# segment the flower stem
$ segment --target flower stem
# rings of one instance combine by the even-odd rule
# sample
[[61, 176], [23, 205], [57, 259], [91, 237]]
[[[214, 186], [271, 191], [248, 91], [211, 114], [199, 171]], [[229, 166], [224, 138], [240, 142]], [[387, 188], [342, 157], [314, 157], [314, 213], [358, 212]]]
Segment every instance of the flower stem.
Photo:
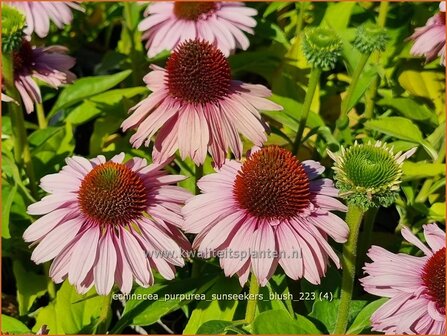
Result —
[[[376, 75], [370, 87], [367, 91], [365, 95], [365, 107], [364, 118], [368, 120], [373, 117], [374, 108], [375, 104], [374, 104], [377, 93], [377, 89], [380, 82], [380, 78]], [[383, 28], [385, 25], [388, 12], [389, 8], [389, 1], [381, 1], [379, 7], [379, 12], [377, 20], [377, 25]], [[376, 51], [373, 55], [373, 63], [376, 64], [380, 63], [380, 53]]]
[[246, 324], [250, 324], [253, 322], [255, 317], [258, 298], [259, 290], [259, 285], [256, 277], [254, 273], [252, 273], [251, 276], [249, 288], [249, 298], [247, 302], [246, 312], [245, 317], [245, 322]]
[[50, 299], [55, 299], [56, 297], [56, 290], [55, 285], [50, 276], [49, 277], [50, 262], [43, 263], [45, 274], [47, 277], [47, 289]]
[[[37, 194], [37, 189], [31, 155], [28, 143], [23, 110], [21, 105], [12, 103], [8, 104], [12, 126], [12, 131], [14, 146], [14, 156], [15, 160], [18, 165], [23, 165], [29, 179], [29, 185], [32, 196], [36, 198]], [[12, 59], [11, 54], [2, 54], [2, 72], [6, 93], [17, 102], [21, 101], [20, 96], [14, 84], [14, 76]]]
[[309, 83], [302, 109], [302, 111], [299, 126], [294, 143], [293, 149], [293, 153], [298, 154], [302, 139], [302, 137], [306, 124], [310, 109], [317, 86], [319, 82], [321, 73], [321, 68], [313, 67], [310, 73]]
[[48, 125], [45, 115], [43, 105], [42, 103], [37, 103], [36, 106], [37, 115], [39, 128], [41, 129], [45, 129]]
[[334, 334], [344, 334], [347, 327], [350, 305], [352, 298], [354, 283], [356, 264], [358, 235], [364, 212], [360, 207], [350, 204], [348, 207], [348, 211], [346, 217], [346, 221], [350, 229], [348, 240], [343, 247], [342, 266], [343, 270], [340, 302]]

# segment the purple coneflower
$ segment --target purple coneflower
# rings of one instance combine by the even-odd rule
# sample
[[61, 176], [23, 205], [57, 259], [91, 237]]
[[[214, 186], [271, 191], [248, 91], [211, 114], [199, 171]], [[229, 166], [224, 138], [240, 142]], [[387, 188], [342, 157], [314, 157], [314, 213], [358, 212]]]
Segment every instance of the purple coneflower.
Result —
[[266, 99], [272, 92], [262, 85], [247, 84], [231, 79], [231, 70], [227, 60], [221, 51], [206, 41], [190, 40], [179, 45], [167, 61], [166, 69], [152, 65], [152, 72], [145, 76], [144, 81], [152, 92], [149, 96], [131, 109], [132, 113], [121, 125], [124, 131], [135, 126], [137, 130], [130, 140], [134, 147], [140, 147], [144, 142], [147, 147], [151, 141], [153, 135], [158, 131], [153, 152], [154, 161], [161, 162], [172, 156], [178, 148], [182, 158], [191, 157], [196, 164], [203, 164], [208, 149], [218, 167], [223, 165], [228, 146], [238, 159], [242, 155], [242, 144], [239, 134], [240, 132], [257, 146], [261, 146], [266, 140], [265, 130], [267, 126], [261, 119], [260, 110], [282, 110], [282, 107]]
[[258, 13], [255, 9], [247, 7], [242, 3], [234, 2], [192, 2], [178, 1], [176, 2], [162, 2], [150, 4], [145, 12], [146, 18], [139, 24], [139, 30], [143, 31], [143, 39], [147, 41], [148, 56], [152, 57], [164, 50], [172, 50], [179, 44], [190, 39], [203, 39], [218, 47], [227, 56], [237, 48], [245, 50], [249, 47], [249, 41], [244, 32], [253, 34], [253, 29], [256, 25], [256, 20], [251, 17]]
[[276, 146], [269, 146], [258, 150], [251, 154], [243, 164], [229, 159], [216, 173], [205, 176], [197, 184], [203, 193], [188, 200], [183, 210], [185, 221], [185, 231], [198, 234], [193, 245], [204, 256], [218, 255], [226, 276], [238, 275], [241, 285], [245, 284], [251, 270], [255, 275], [259, 283], [264, 286], [275, 271], [278, 263], [289, 277], [295, 280], [303, 277], [313, 284], [319, 284], [326, 271], [328, 259], [332, 259], [336, 266], [340, 267], [339, 259], [327, 240], [328, 235], [341, 244], [346, 241], [349, 232], [347, 224], [331, 211], [346, 211], [346, 206], [337, 200], [338, 192], [330, 179], [318, 178], [324, 171], [324, 167], [315, 161], [300, 162], [291, 152]]
[[445, 2], [441, 2], [439, 7], [440, 11], [428, 20], [424, 27], [416, 28], [414, 33], [410, 37], [410, 39], [414, 40], [414, 44], [411, 49], [410, 53], [417, 56], [425, 56], [428, 63], [439, 56], [441, 64], [445, 65], [445, 45], [446, 41], [445, 22]]
[[7, 5], [16, 7], [24, 13], [26, 17], [26, 21], [27, 25], [25, 29], [25, 34], [30, 35], [34, 32], [40, 37], [42, 38], [47, 36], [50, 28], [50, 22], [53, 21], [58, 28], [63, 28], [63, 26], [71, 23], [73, 17], [71, 9], [84, 10], [79, 5], [74, 2], [32, 1], [17, 1], [13, 2], [5, 2]]
[[21, 96], [23, 102], [27, 113], [31, 113], [34, 109], [34, 103], [41, 103], [41, 96], [39, 87], [32, 77], [42, 81], [55, 88], [57, 88], [64, 84], [72, 82], [76, 77], [69, 69], [73, 67], [75, 63], [75, 59], [65, 54], [69, 51], [64, 47], [60, 46], [40, 47], [32, 47], [28, 40], [23, 40], [22, 44], [19, 50], [13, 52], [13, 61], [14, 83]]
[[107, 295], [115, 282], [123, 293], [129, 293], [134, 279], [140, 285], [144, 287], [152, 285], [154, 281], [152, 269], [156, 269], [165, 279], [175, 278], [175, 266], [184, 266], [181, 248], [189, 249], [189, 243], [180, 230], [183, 220], [180, 214], [182, 205], [190, 196], [189, 192], [170, 184], [180, 181], [185, 177], [178, 175], [167, 175], [162, 171], [163, 165], [154, 164], [148, 165], [145, 159], [134, 158], [123, 164], [124, 154], [120, 153], [108, 161], [101, 155], [91, 161], [81, 157], [67, 158], [67, 164], [59, 173], [48, 175], [42, 178], [40, 187], [50, 194], [40, 201], [29, 206], [28, 213], [32, 215], [44, 215], [30, 226], [23, 235], [25, 241], [39, 244], [34, 250], [31, 259], [38, 264], [54, 259], [50, 269], [50, 275], [57, 284], [66, 278], [81, 293], [86, 293], [94, 284], [99, 295]]
[[424, 225], [424, 235], [429, 248], [423, 243], [407, 228], [402, 229], [402, 234], [405, 239], [417, 247], [423, 252], [424, 256], [417, 257], [401, 253], [397, 254], [388, 251], [378, 246], [372, 246], [367, 254], [373, 262], [365, 264], [364, 270], [367, 276], [360, 280], [365, 290], [372, 294], [389, 298], [371, 317], [373, 330], [389, 334], [446, 335], [446, 316], [445, 312], [446, 294], [445, 288], [446, 282], [445, 259], [446, 253], [445, 233], [435, 224]]

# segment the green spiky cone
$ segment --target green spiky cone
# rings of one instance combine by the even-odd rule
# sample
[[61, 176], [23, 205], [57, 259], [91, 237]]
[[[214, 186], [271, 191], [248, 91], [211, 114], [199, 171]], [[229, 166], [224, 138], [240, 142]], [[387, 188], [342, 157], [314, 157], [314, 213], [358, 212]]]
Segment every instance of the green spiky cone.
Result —
[[327, 152], [335, 162], [333, 169], [335, 173], [336, 186], [340, 191], [340, 197], [346, 199], [347, 203], [358, 206], [365, 211], [372, 207], [388, 207], [394, 202], [397, 196], [401, 181], [402, 171], [402, 165], [405, 159], [412, 155], [416, 149], [415, 148], [403, 154], [400, 152], [394, 155], [393, 148], [384, 143], [377, 141], [376, 143], [360, 144], [356, 143], [352, 146], [345, 149], [342, 147], [340, 153], [336, 154], [329, 151]]
[[24, 15], [18, 10], [12, 7], [3, 4], [2, 9], [2, 53], [9, 53], [17, 49], [21, 46], [24, 35], [23, 29], [25, 28], [26, 24], [26, 20]]
[[353, 42], [354, 46], [363, 54], [369, 54], [375, 51], [384, 51], [389, 38], [385, 29], [373, 24], [366, 24], [358, 27], [357, 31], [356, 36]]
[[341, 55], [342, 47], [342, 42], [335, 32], [329, 29], [317, 27], [318, 28], [306, 28], [303, 33], [303, 38], [302, 42], [303, 52], [308, 62], [312, 67], [316, 67], [325, 70], [333, 69], [338, 59]]

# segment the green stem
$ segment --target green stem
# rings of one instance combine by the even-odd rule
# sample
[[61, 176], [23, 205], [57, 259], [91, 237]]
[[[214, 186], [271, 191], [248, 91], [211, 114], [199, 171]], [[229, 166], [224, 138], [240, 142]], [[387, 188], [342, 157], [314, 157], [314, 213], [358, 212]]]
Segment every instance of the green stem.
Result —
[[[23, 165], [29, 179], [29, 186], [32, 194], [36, 199], [37, 193], [37, 189], [31, 155], [28, 143], [23, 110], [21, 105], [12, 103], [8, 104], [12, 126], [12, 131], [14, 146], [14, 156], [15, 160], [19, 166]], [[2, 72], [6, 94], [12, 98], [17, 102], [21, 101], [20, 95], [15, 87], [14, 82], [13, 66], [11, 54], [2, 54]]]
[[[368, 120], [372, 118], [374, 113], [375, 99], [377, 94], [377, 90], [380, 83], [380, 78], [376, 75], [370, 87], [367, 91], [365, 95], [365, 107], [364, 118]], [[386, 25], [386, 20], [389, 8], [389, 2], [387, 1], [380, 2], [378, 18], [377, 19], [377, 25], [382, 28]], [[372, 57], [373, 57], [373, 64], [380, 64], [380, 52], [375, 52]]]
[[360, 225], [363, 217], [364, 211], [359, 207], [352, 204], [348, 206], [348, 211], [346, 217], [346, 221], [350, 230], [348, 241], [344, 244], [343, 248], [342, 265], [343, 271], [340, 304], [338, 310], [338, 314], [334, 334], [345, 334], [347, 326], [349, 311], [353, 293], [357, 252], [357, 244]]
[[129, 2], [124, 2], [124, 10], [125, 28], [128, 34], [128, 37], [131, 42], [130, 52], [129, 54], [131, 63], [133, 82], [135, 86], [141, 85], [141, 81], [140, 74], [138, 66], [139, 62], [138, 61], [138, 52], [135, 44], [135, 40], [134, 36], [136, 27], [133, 27], [132, 18], [132, 6], [137, 4]]
[[316, 66], [311, 69], [308, 87], [303, 105], [302, 110], [299, 126], [294, 143], [293, 149], [293, 153], [298, 154], [302, 139], [302, 137], [306, 124], [310, 109], [316, 89], [319, 82], [321, 73], [321, 69], [317, 68]]
[[293, 60], [293, 63], [298, 63], [299, 55], [300, 42], [301, 38], [301, 34], [304, 24], [304, 16], [305, 10], [308, 4], [307, 2], [302, 2], [295, 4], [297, 10], [299, 8], [295, 33], [295, 38], [289, 50], [286, 54], [284, 60], [288, 61]]
[[43, 264], [45, 273], [47, 277], [47, 289], [50, 299], [52, 299], [52, 300], [56, 298], [56, 288], [54, 283], [50, 277], [49, 274], [50, 263], [48, 262], [47, 262]]
[[46, 119], [44, 110], [43, 105], [42, 103], [37, 103], [36, 105], [36, 109], [38, 121], [38, 124], [40, 129], [44, 129], [47, 128], [48, 124]]
[[363, 264], [366, 258], [366, 254], [368, 250], [371, 245], [372, 239], [372, 235], [374, 231], [374, 225], [375, 221], [379, 208], [373, 207], [368, 210], [365, 214], [363, 224], [363, 230], [362, 230], [360, 246], [359, 251], [360, 259], [357, 264], [358, 266]]
[[258, 281], [253, 272], [251, 276], [249, 291], [249, 298], [247, 302], [246, 312], [245, 317], [245, 321], [247, 324], [251, 324], [254, 320], [255, 317], [258, 298], [259, 290], [259, 286]]
[[99, 334], [106, 334], [108, 326], [109, 321], [111, 316], [111, 303], [113, 292], [112, 290], [108, 295], [103, 296], [103, 300], [100, 313], [96, 327], [96, 333]]

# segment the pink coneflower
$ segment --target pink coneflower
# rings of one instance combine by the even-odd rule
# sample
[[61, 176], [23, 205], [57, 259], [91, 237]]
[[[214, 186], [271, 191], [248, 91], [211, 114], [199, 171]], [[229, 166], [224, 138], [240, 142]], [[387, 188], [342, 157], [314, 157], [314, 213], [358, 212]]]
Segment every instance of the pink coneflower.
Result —
[[424, 244], [407, 228], [402, 229], [402, 234], [405, 239], [417, 247], [423, 252], [425, 256], [417, 257], [401, 253], [397, 254], [390, 252], [378, 246], [372, 246], [367, 255], [372, 259], [372, 263], [367, 263], [364, 268], [367, 276], [360, 280], [365, 290], [371, 294], [391, 298], [371, 316], [373, 330], [389, 334], [446, 335], [445, 297], [446, 274], [445, 267], [446, 258], [445, 245], [445, 233], [434, 224], [424, 225], [424, 235], [429, 247]]
[[241, 157], [242, 143], [238, 133], [241, 133], [259, 147], [266, 139], [265, 130], [267, 126], [262, 120], [258, 110], [281, 110], [282, 107], [266, 99], [272, 93], [262, 85], [254, 85], [232, 80], [230, 67], [222, 52], [206, 41], [190, 40], [178, 46], [168, 60], [166, 70], [152, 64], [153, 71], [144, 77], [144, 81], [152, 92], [147, 98], [132, 108], [133, 114], [121, 124], [124, 131], [132, 127], [137, 127], [137, 131], [130, 139], [134, 147], [139, 147], [145, 142], [146, 147], [150, 142], [152, 137], [159, 129], [152, 156], [156, 162], [164, 161], [178, 150], [182, 158], [191, 157], [196, 164], [202, 164], [207, 156], [207, 148], [218, 166], [223, 165], [228, 146], [237, 158]]
[[242, 3], [234, 2], [192, 2], [179, 1], [175, 2], [151, 3], [145, 12], [146, 17], [139, 25], [139, 30], [144, 32], [142, 36], [143, 40], [147, 40], [146, 45], [149, 57], [153, 57], [163, 50], [172, 50], [179, 44], [190, 39], [203, 39], [216, 46], [227, 56], [237, 48], [245, 50], [249, 47], [249, 41], [244, 32], [253, 34], [253, 29], [256, 25], [256, 20], [251, 17], [258, 13], [255, 9], [247, 7]]
[[41, 38], [46, 37], [49, 31], [51, 20], [59, 28], [63, 28], [64, 25], [70, 24], [73, 18], [71, 8], [83, 11], [82, 7], [73, 2], [29, 1], [31, 2], [21, 1], [4, 3], [10, 6], [13, 6], [21, 10], [25, 14], [27, 26], [24, 30], [26, 34], [30, 35], [34, 32]]
[[317, 177], [324, 172], [324, 167], [314, 161], [301, 162], [288, 151], [276, 146], [269, 146], [258, 150], [250, 155], [244, 163], [228, 160], [217, 173], [205, 176], [197, 183], [203, 193], [189, 200], [183, 209], [185, 220], [185, 231], [198, 234], [193, 245], [204, 256], [218, 255], [226, 276], [238, 275], [241, 285], [245, 284], [251, 269], [262, 286], [266, 284], [279, 263], [289, 277], [296, 280], [303, 277], [313, 284], [319, 284], [326, 271], [329, 256], [339, 268], [339, 259], [327, 241], [327, 234], [338, 242], [345, 242], [348, 235], [348, 225], [330, 211], [346, 211], [346, 207], [333, 197], [339, 195], [331, 180]]
[[411, 55], [421, 56], [425, 56], [428, 63], [439, 56], [441, 59], [441, 64], [445, 65], [445, 45], [446, 41], [445, 32], [445, 2], [441, 2], [439, 7], [440, 11], [428, 20], [424, 27], [416, 28], [414, 33], [409, 38], [416, 41], [410, 51]]
[[39, 242], [32, 254], [31, 259], [38, 264], [54, 259], [50, 269], [50, 275], [57, 284], [67, 278], [75, 286], [80, 293], [86, 293], [94, 284], [99, 294], [104, 295], [110, 292], [114, 283], [118, 285], [123, 293], [129, 293], [132, 287], [133, 279], [143, 287], [152, 286], [154, 279], [151, 269], [156, 269], [165, 279], [173, 279], [175, 275], [175, 266], [184, 266], [181, 248], [188, 249], [189, 243], [179, 228], [184, 223], [180, 214], [182, 205], [191, 196], [188, 192], [171, 184], [183, 180], [183, 175], [167, 175], [162, 171], [163, 165], [147, 164], [145, 159], [134, 158], [123, 164], [124, 154], [120, 153], [108, 161], [101, 155], [91, 161], [81, 157], [67, 158], [67, 164], [59, 173], [48, 175], [42, 178], [40, 187], [50, 194], [40, 201], [29, 206], [28, 213], [32, 215], [45, 215], [32, 224], [23, 235], [25, 242]]
[[65, 54], [68, 50], [64, 47], [60, 46], [40, 47], [32, 47], [28, 41], [23, 40], [22, 45], [19, 50], [13, 52], [14, 83], [22, 98], [27, 113], [31, 113], [34, 109], [34, 103], [41, 103], [41, 96], [39, 87], [33, 79], [33, 77], [42, 81], [55, 88], [57, 88], [63, 84], [72, 82], [76, 77], [69, 69], [73, 67], [75, 63], [75, 59]]

